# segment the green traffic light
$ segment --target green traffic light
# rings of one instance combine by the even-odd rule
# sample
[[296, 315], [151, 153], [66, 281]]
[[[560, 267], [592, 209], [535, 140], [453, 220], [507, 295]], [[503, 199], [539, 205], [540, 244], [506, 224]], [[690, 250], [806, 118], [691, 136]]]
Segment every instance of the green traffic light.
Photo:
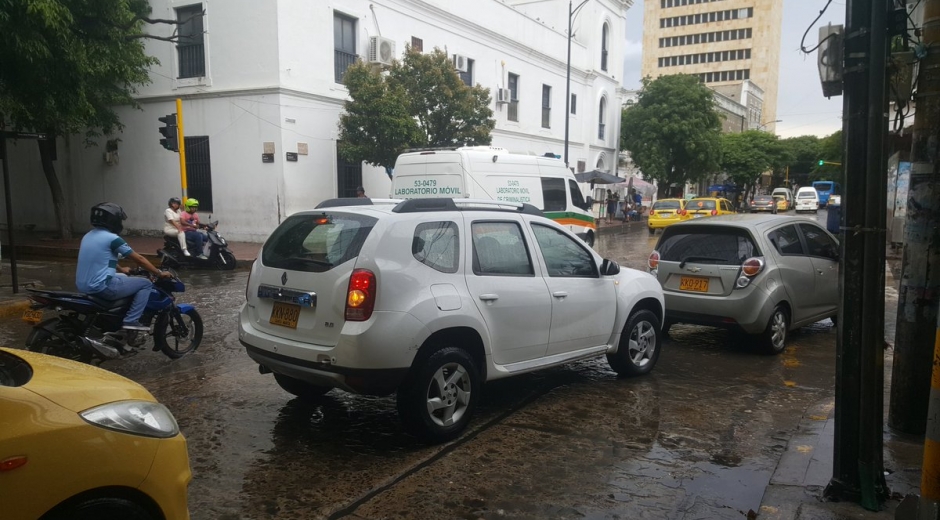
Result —
[[824, 160], [819, 160], [818, 163], [819, 166], [823, 166], [824, 164]]

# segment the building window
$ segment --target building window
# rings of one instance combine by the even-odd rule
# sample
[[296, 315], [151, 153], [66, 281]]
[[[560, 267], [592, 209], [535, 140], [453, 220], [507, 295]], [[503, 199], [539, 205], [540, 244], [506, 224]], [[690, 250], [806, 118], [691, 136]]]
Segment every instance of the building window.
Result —
[[468, 86], [473, 86], [473, 76], [474, 60], [468, 58], [466, 64], [466, 72], [459, 72], [458, 74], [463, 82]]
[[335, 83], [343, 83], [343, 77], [347, 68], [354, 63], [357, 57], [356, 52], [356, 19], [337, 13], [334, 13], [334, 25]]
[[608, 70], [607, 65], [608, 56], [609, 34], [609, 27], [607, 23], [604, 23], [602, 29], [602, 40], [601, 63], [601, 70], [606, 71]]
[[605, 132], [606, 110], [607, 105], [606, 98], [602, 97], [599, 104], [598, 127], [598, 139], [603, 140], [605, 139]]
[[570, 108], [571, 108], [570, 113], [574, 115], [577, 114], [577, 97], [576, 93], [571, 95]]
[[423, 39], [412, 36], [411, 41], [411, 47], [412, 49], [417, 51], [418, 52], [423, 52]]
[[337, 160], [337, 197], [344, 198], [355, 198], [357, 195], [356, 188], [363, 185], [362, 178], [362, 163], [354, 163], [346, 161], [337, 151], [336, 162]]
[[185, 146], [185, 159], [187, 174], [187, 193], [190, 198], [196, 198], [199, 202], [199, 208], [204, 212], [209, 212], [213, 210], [210, 152], [209, 143], [209, 136], [186, 136], [184, 140]]
[[518, 122], [518, 92], [519, 76], [515, 74], [509, 73], [508, 78], [508, 88], [510, 91], [510, 101], [507, 114], [507, 119], [510, 121]]
[[547, 85], [542, 85], [542, 128], [550, 128], [551, 102], [551, 87]]
[[178, 39], [177, 46], [179, 66], [178, 79], [204, 77], [205, 71], [204, 24], [202, 3], [176, 9], [177, 21], [181, 23], [178, 27]]

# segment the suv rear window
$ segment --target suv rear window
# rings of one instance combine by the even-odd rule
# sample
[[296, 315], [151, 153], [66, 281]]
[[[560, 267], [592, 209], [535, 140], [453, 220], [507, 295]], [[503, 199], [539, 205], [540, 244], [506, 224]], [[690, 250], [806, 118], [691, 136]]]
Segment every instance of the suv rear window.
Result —
[[759, 250], [746, 230], [732, 227], [702, 226], [686, 226], [682, 228], [666, 228], [657, 248], [662, 261], [671, 261], [678, 262], [689, 261], [700, 264], [739, 265], [749, 258], [755, 256], [760, 256]]
[[325, 213], [294, 215], [286, 220], [274, 231], [262, 250], [262, 263], [269, 267], [308, 272], [323, 272], [358, 256], [363, 243], [377, 221], [374, 217], [343, 213]]

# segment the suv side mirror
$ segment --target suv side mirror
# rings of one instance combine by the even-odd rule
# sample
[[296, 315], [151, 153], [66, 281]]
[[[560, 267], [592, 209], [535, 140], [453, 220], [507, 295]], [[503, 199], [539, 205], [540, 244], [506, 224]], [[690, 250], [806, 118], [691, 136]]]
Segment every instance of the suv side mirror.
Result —
[[616, 275], [620, 273], [620, 269], [619, 265], [615, 262], [608, 259], [604, 259], [600, 269], [601, 275], [608, 276]]

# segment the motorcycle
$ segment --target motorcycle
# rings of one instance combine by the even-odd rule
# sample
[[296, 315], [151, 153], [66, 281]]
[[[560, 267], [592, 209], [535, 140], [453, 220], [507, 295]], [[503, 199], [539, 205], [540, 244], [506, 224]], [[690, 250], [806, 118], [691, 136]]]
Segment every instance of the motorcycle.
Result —
[[[183, 267], [210, 269], [230, 270], [235, 268], [235, 256], [227, 247], [227, 241], [216, 230], [219, 221], [199, 225], [207, 234], [205, 259], [198, 258], [199, 252], [190, 248], [191, 256], [184, 256], [177, 237], [165, 235], [163, 248], [156, 251], [161, 260], [161, 266], [176, 269]], [[189, 242], [188, 247], [193, 246]]]
[[[28, 289], [28, 297], [33, 302], [30, 309], [24, 313], [23, 320], [33, 324], [33, 329], [25, 342], [28, 350], [88, 363], [97, 360], [114, 359], [135, 351], [146, 342], [146, 333], [121, 329], [123, 318], [134, 296], [116, 300], [106, 300], [95, 296], [77, 292]], [[150, 277], [154, 285], [140, 322], [152, 328], [149, 333], [153, 338], [153, 351], [160, 350], [173, 360], [198, 349], [203, 334], [203, 320], [192, 304], [177, 303], [173, 293], [186, 291], [183, 283], [174, 272], [172, 278]], [[44, 309], [56, 311], [57, 316], [44, 320]], [[150, 275], [139, 267], [133, 275]]]

